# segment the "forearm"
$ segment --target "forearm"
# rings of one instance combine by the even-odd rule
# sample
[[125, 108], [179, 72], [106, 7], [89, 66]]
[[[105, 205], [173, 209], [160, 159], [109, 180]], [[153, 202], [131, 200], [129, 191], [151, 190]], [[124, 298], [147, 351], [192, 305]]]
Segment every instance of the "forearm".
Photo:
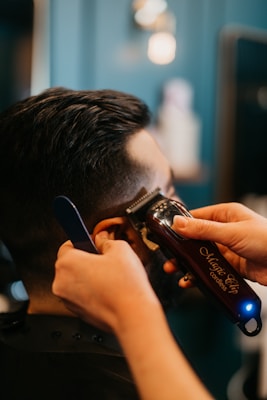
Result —
[[176, 399], [191, 400], [195, 399], [202, 400], [211, 400], [212, 398], [196, 375], [179, 348], [172, 335], [160, 305], [152, 302], [152, 304], [146, 304], [146, 307], [139, 307], [138, 315], [133, 311], [130, 310], [123, 320], [116, 333], [124, 351], [143, 400], [178, 400]]
[[[58, 296], [68, 301], [68, 308], [86, 321], [99, 327], [107, 327], [113, 330], [122, 346], [140, 393], [143, 400], [196, 400], [212, 400], [210, 396], [190, 366], [173, 338], [160, 303], [147, 278], [145, 270], [139, 259], [125, 242], [109, 241], [103, 239], [102, 247], [99, 239], [98, 243], [104, 254], [100, 256], [78, 251], [66, 245], [61, 247], [60, 258], [56, 264], [56, 276], [53, 286], [53, 292]], [[106, 255], [103, 250], [105, 243], [107, 247]], [[80, 267], [76, 268], [79, 261]], [[125, 259], [129, 261], [125, 265]]]

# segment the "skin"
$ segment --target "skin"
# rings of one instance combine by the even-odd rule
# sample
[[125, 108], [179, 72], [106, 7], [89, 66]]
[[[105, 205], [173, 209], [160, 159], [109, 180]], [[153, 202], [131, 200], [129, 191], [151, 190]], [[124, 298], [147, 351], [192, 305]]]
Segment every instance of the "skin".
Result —
[[[266, 271], [267, 261], [267, 252], [266, 248], [267, 234], [267, 219], [244, 206], [237, 203], [230, 203], [204, 207], [191, 212], [195, 219], [175, 216], [173, 227], [176, 231], [189, 238], [209, 240], [216, 242], [219, 246], [220, 250], [225, 257], [236, 269], [243, 277], [259, 283], [263, 285], [267, 285], [267, 275]], [[189, 284], [181, 280], [179, 286], [188, 286]], [[173, 270], [170, 264], [168, 271]]]
[[[145, 129], [134, 134], [129, 123], [129, 132], [131, 136], [127, 135], [127, 149], [129, 158], [133, 158], [139, 168], [134, 168], [131, 177], [124, 173], [125, 178], [121, 178], [120, 173], [114, 167], [122, 165], [118, 162], [122, 160], [124, 166], [130, 165], [124, 161], [124, 153], [121, 159], [113, 153], [113, 158], [103, 158], [97, 154], [84, 154], [82, 165], [78, 160], [74, 161], [82, 146], [89, 144], [78, 139], [73, 143], [72, 139], [66, 133], [66, 143], [58, 133], [62, 132], [59, 127], [70, 122], [71, 132], [75, 136], [76, 122], [82, 134], [87, 136], [85, 126], [80, 127], [78, 123], [80, 113], [84, 107], [79, 108], [78, 114], [72, 112], [74, 107], [70, 106], [66, 116], [66, 109], [59, 104], [46, 115], [46, 122], [43, 129], [38, 130], [41, 126], [41, 116], [45, 109], [45, 102], [43, 105], [42, 112], [36, 115], [32, 112], [33, 118], [29, 117], [24, 126], [30, 126], [28, 138], [27, 133], [19, 135], [32, 151], [30, 156], [24, 159], [24, 155], [28, 153], [23, 146], [20, 155], [22, 163], [33, 158], [33, 162], [26, 163], [25, 168], [34, 178], [28, 188], [36, 187], [35, 191], [40, 202], [45, 207], [52, 200], [57, 192], [61, 193], [66, 191], [72, 193], [74, 203], [76, 198], [85, 216], [85, 220], [90, 228], [102, 254], [96, 256], [90, 269], [92, 275], [85, 278], [93, 282], [92, 278], [99, 279], [99, 289], [90, 291], [86, 289], [82, 290], [82, 286], [85, 282], [82, 276], [76, 273], [76, 267], [73, 271], [75, 278], [63, 273], [66, 278], [65, 284], [71, 289], [77, 287], [81, 295], [79, 302], [73, 308], [71, 305], [72, 301], [60, 295], [62, 288], [55, 286], [53, 296], [49, 286], [44, 284], [46, 283], [30, 285], [33, 280], [28, 278], [30, 302], [28, 312], [37, 314], [80, 315], [79, 310], [83, 305], [91, 303], [93, 313], [85, 320], [89, 322], [108, 330], [113, 331], [118, 335], [127, 356], [138, 385], [140, 384], [140, 390], [142, 397], [156, 400], [160, 393], [160, 398], [176, 398], [181, 396], [186, 399], [191, 390], [193, 381], [195, 381], [196, 393], [199, 390], [203, 399], [202, 395], [207, 393], [187, 363], [171, 335], [160, 303], [149, 283], [144, 269], [152, 258], [150, 253], [124, 215], [125, 206], [139, 197], [140, 195], [160, 187], [164, 194], [169, 197], [175, 198], [175, 192], [172, 180], [172, 172], [168, 162], [159, 149], [155, 141]], [[41, 261], [34, 263], [35, 258], [31, 256], [32, 277], [39, 266], [43, 267], [43, 276], [47, 278], [46, 282], [51, 282], [52, 275], [45, 275], [54, 257], [54, 252], [58, 245], [61, 236], [57, 229], [54, 219], [45, 218], [44, 212], [41, 213], [44, 217], [39, 219], [44, 223], [38, 224], [38, 220], [28, 207], [28, 215], [36, 222], [32, 224], [36, 232], [45, 236], [41, 238], [27, 227], [26, 213], [20, 213], [24, 228], [21, 232], [29, 232], [29, 238], [24, 241], [30, 247], [31, 236], [35, 236], [37, 240], [32, 243], [45, 243], [47, 246], [31, 246], [36, 252], [36, 260]], [[95, 201], [90, 203], [90, 190], [88, 186], [92, 181], [96, 182], [94, 187], [96, 192], [98, 187], [107, 188], [109, 183], [104, 179], [102, 162], [106, 162], [105, 166], [116, 172], [112, 174], [117, 180], [113, 187], [120, 196], [113, 201], [112, 190], [110, 199], [103, 188], [104, 194], [103, 203]], [[182, 388], [173, 393], [172, 387], [176, 379], [177, 372], [174, 367], [178, 363], [184, 371]], [[45, 156], [40, 158], [35, 156], [51, 130], [54, 132], [52, 142], [46, 146], [42, 146]], [[120, 266], [123, 260], [131, 259], [133, 255], [133, 266], [130, 270], [133, 276], [128, 280], [127, 269], [121, 270]], [[119, 247], [103, 249], [97, 238], [102, 231], [106, 232], [105, 241]], [[18, 258], [23, 268], [25, 259], [27, 264], [29, 250], [21, 246], [22, 251], [18, 251]], [[89, 164], [84, 159], [91, 160], [94, 167], [89, 180], [82, 167]], [[166, 340], [170, 357], [164, 360], [166, 347], [160, 346], [159, 352], [154, 352], [155, 346], [159, 341], [162, 345]], [[110, 124], [105, 141], [110, 147], [106, 151], [110, 149], [112, 144], [108, 139], [114, 123], [112, 116], [108, 118]], [[39, 179], [32, 165], [38, 165], [43, 173], [47, 171], [44, 179]], [[61, 153], [73, 149], [68, 158], [69, 162], [64, 164], [65, 157], [61, 157]], [[93, 263], [97, 260], [104, 263], [106, 269], [95, 268]], [[38, 203], [33, 195], [32, 203], [37, 204], [35, 213], [38, 217], [42, 208], [38, 208]], [[105, 123], [107, 119], [104, 112], [104, 122], [101, 126], [100, 137], [105, 133]], [[118, 212], [119, 218], [112, 210], [119, 208], [120, 202], [125, 205]], [[101, 294], [102, 281], [106, 281], [107, 290]], [[122, 122], [122, 118], [125, 118], [125, 113], [118, 113], [117, 119]], [[115, 132], [120, 131], [120, 123], [116, 119]], [[59, 169], [54, 170], [52, 161], [56, 159]], [[9, 149], [12, 155], [13, 141], [8, 140]], [[104, 215], [109, 216], [99, 222], [102, 208]], [[46, 129], [46, 126], [53, 126], [53, 120], [58, 129]], [[131, 183], [131, 191], [127, 190], [127, 178]], [[101, 206], [99, 211], [94, 213], [94, 209], [99, 203]], [[113, 271], [117, 271], [118, 275], [116, 279], [112, 278]], [[36, 181], [42, 182], [38, 192], [38, 185], [32, 184]], [[134, 296], [130, 295], [132, 286], [136, 289]], [[93, 121], [101, 117], [103, 109], [100, 113], [96, 115]], [[51, 101], [55, 102], [57, 95], [52, 95]], [[131, 122], [131, 111], [129, 111], [127, 119]], [[47, 188], [47, 196], [40, 196], [46, 192], [41, 188]], [[9, 190], [4, 201], [11, 197]], [[109, 268], [108, 260], [112, 262], [114, 267]], [[24, 234], [18, 235], [19, 240], [24, 238]], [[17, 170], [10, 168], [14, 176]], [[110, 307], [113, 298], [116, 305]], [[161, 379], [167, 384], [161, 387]], [[148, 119], [143, 116], [143, 124]], [[105, 255], [106, 251], [111, 251], [110, 255]], [[9, 164], [16, 166], [17, 158], [15, 162]], [[82, 196], [75, 194], [76, 189]], [[37, 139], [43, 139], [35, 142], [35, 133]], [[34, 107], [34, 99], [32, 101], [31, 107]], [[101, 176], [96, 179], [98, 171]], [[101, 309], [99, 300], [103, 301]], [[146, 358], [146, 350], [150, 356]], [[75, 174], [75, 164], [78, 169]], [[91, 194], [94, 200], [94, 190]], [[143, 126], [142, 122], [136, 126]], [[11, 133], [5, 137], [12, 137]], [[154, 325], [160, 329], [153, 329]], [[85, 253], [79, 252], [83, 257]], [[58, 135], [61, 140], [57, 141]], [[115, 145], [117, 143], [113, 136]], [[10, 132], [14, 131], [9, 127]], [[151, 374], [152, 370], [156, 375]], [[41, 254], [37, 251], [41, 249]], [[75, 178], [79, 176], [80, 180]], [[47, 215], [50, 216], [50, 210]], [[16, 148], [20, 148], [19, 144]]]
[[[101, 255], [92, 255], [74, 249], [69, 241], [59, 249], [53, 290], [55, 294], [63, 299], [67, 307], [86, 321], [104, 329], [113, 331], [117, 336], [125, 353], [134, 376], [142, 399], [148, 400], [167, 399], [211, 399], [210, 395], [196, 376], [173, 339], [160, 304], [152, 289], [139, 259], [126, 242], [110, 240], [108, 232], [103, 231], [96, 235], [95, 241]], [[221, 243], [220, 248], [228, 259], [244, 277], [267, 285], [266, 270], [267, 253], [266, 244], [267, 220], [243, 206], [238, 204], [222, 204], [192, 211], [194, 218], [175, 217], [173, 228], [185, 236], [197, 239], [211, 240]]]
[[[169, 163], [161, 151], [157, 143], [147, 130], [142, 130], [131, 137], [128, 143], [127, 150], [130, 156], [138, 161], [145, 168], [149, 168], [151, 171], [149, 182], [140, 182], [139, 191], [148, 192], [153, 191], [156, 187], [160, 187], [167, 197], [177, 198], [172, 178], [172, 172]], [[142, 241], [126, 218], [113, 216], [115, 218], [110, 218], [100, 221], [94, 228], [92, 235], [94, 237], [99, 231], [106, 230], [109, 234], [110, 239], [119, 239], [124, 238], [131, 246], [145, 265], [149, 262], [149, 253], [147, 248]], [[39, 300], [39, 292], [30, 295], [31, 301], [28, 310], [28, 314], [39, 314], [74, 315], [65, 306], [59, 298], [49, 293], [44, 293], [41, 303]], [[133, 193], [133, 197], [138, 195], [138, 193]]]
[[153, 191], [156, 187], [160, 187], [165, 195], [174, 199], [178, 199], [176, 194], [173, 182], [173, 175], [168, 161], [161, 151], [157, 143], [147, 130], [142, 130], [129, 140], [127, 148], [128, 153], [135, 159], [145, 166], [143, 168], [149, 168], [153, 171], [151, 177], [149, 184], [146, 188], [147, 191]]
[[[100, 255], [88, 254], [73, 248], [70, 242], [62, 246], [59, 251], [55, 277], [53, 285], [53, 293], [64, 301], [65, 306], [72, 312], [87, 322], [105, 330], [114, 332], [118, 338], [127, 358], [142, 399], [156, 400], [163, 398], [167, 400], [180, 398], [184, 400], [191, 399], [198, 393], [198, 399], [208, 400], [212, 398], [194, 372], [176, 343], [169, 329], [162, 307], [149, 282], [143, 265], [146, 260], [144, 256], [145, 251], [141, 251], [142, 246], [137, 245], [136, 232], [126, 224], [125, 218], [115, 218], [110, 220], [101, 221], [94, 229], [93, 236]], [[166, 196], [177, 199], [172, 181], [172, 172], [168, 162], [159, 149], [157, 144], [147, 131], [142, 131], [131, 139], [128, 145], [129, 154], [137, 159], [152, 170], [150, 185], [145, 187], [146, 191], [150, 191], [159, 186]], [[128, 242], [120, 240], [113, 233], [119, 229], [111, 229], [114, 225], [123, 227]], [[84, 305], [89, 312], [84, 313]], [[178, 373], [181, 369], [183, 374]]]
[[125, 241], [117, 240], [110, 240], [108, 232], [102, 231], [95, 236], [95, 243], [101, 254], [99, 255], [90, 254], [74, 249], [70, 242], [65, 243], [59, 250], [55, 278], [53, 285], [53, 292], [64, 300], [66, 306], [74, 313], [87, 322], [105, 330], [114, 332], [118, 339], [127, 358], [142, 399], [147, 400], [172, 400], [180, 399], [187, 400], [191, 399], [208, 400], [212, 398], [194, 372], [173, 338], [160, 303], [153, 290], [140, 260]]

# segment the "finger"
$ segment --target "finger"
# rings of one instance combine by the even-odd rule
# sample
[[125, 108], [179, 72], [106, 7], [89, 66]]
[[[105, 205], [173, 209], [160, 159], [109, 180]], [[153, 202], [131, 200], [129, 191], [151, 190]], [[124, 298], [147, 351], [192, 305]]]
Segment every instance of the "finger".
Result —
[[212, 221], [200, 219], [196, 219], [187, 217], [179, 216], [175, 216], [173, 222], [173, 226], [174, 230], [188, 238], [208, 240], [218, 242], [223, 244], [228, 245], [231, 240], [233, 236], [239, 228], [234, 224], [229, 223], [227, 224], [219, 222]]
[[196, 218], [215, 221], [220, 222], [236, 222], [256, 215], [254, 212], [242, 204], [234, 202], [231, 203], [222, 203], [210, 206], [203, 207], [191, 211], [191, 214]]
[[108, 248], [108, 243], [112, 241], [109, 238], [108, 232], [106, 231], [102, 231], [97, 234], [96, 234], [95, 238], [95, 242], [97, 249], [101, 252], [99, 253], [104, 253]]
[[177, 264], [175, 259], [170, 259], [172, 260], [168, 260], [164, 263], [163, 268], [164, 272], [170, 274], [176, 272], [178, 268], [177, 269]]
[[71, 249], [75, 248], [74, 247], [71, 241], [69, 240], [65, 242], [59, 247], [57, 255], [59, 257], [63, 256], [63, 255]]
[[220, 203], [222, 204], [213, 205], [200, 208], [196, 209], [190, 211], [193, 216], [193, 217], [201, 219], [211, 220], [215, 221], [226, 222], [227, 218], [227, 211], [229, 214], [229, 208], [231, 208], [230, 204]]
[[95, 237], [95, 242], [98, 249], [102, 254], [114, 252], [115, 253], [119, 253], [120, 256], [124, 255], [130, 257], [133, 252], [133, 251], [129, 244], [124, 240], [118, 240], [110, 239], [109, 233], [106, 231], [100, 231]]
[[186, 289], [186, 288], [190, 288], [195, 286], [194, 283], [194, 278], [189, 274], [185, 274], [187, 275], [183, 275], [185, 276], [181, 278], [178, 282], [179, 287]]
[[192, 281], [185, 279], [184, 280], [184, 276], [183, 278], [179, 279], [178, 284], [179, 287], [183, 289], [188, 289], [194, 287], [194, 283]]

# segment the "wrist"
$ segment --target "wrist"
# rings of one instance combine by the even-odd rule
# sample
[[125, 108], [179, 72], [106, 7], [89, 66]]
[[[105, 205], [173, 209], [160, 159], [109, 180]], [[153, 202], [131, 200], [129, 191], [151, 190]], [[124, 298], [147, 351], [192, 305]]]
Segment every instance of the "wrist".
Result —
[[123, 302], [123, 307], [120, 307], [116, 315], [117, 318], [113, 327], [113, 331], [119, 340], [123, 339], [129, 335], [133, 332], [137, 332], [142, 330], [142, 329], [146, 330], [145, 326], [147, 321], [149, 321], [152, 317], [157, 319], [158, 317], [162, 318], [164, 315], [161, 304], [154, 293], [150, 296], [141, 296], [137, 298], [133, 298], [129, 301]]

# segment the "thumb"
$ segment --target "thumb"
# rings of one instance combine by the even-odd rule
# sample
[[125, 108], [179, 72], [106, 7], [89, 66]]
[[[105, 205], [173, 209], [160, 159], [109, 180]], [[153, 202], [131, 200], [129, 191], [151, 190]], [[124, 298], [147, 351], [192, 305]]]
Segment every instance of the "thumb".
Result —
[[109, 246], [108, 244], [112, 241], [109, 239], [109, 235], [107, 231], [102, 231], [98, 233], [97, 233], [95, 237], [95, 242], [96, 246], [100, 253], [104, 253], [108, 250]]
[[228, 226], [224, 223], [207, 220], [187, 217], [181, 216], [174, 216], [173, 225], [173, 229], [184, 236], [189, 238], [207, 240], [224, 243], [227, 232]]

